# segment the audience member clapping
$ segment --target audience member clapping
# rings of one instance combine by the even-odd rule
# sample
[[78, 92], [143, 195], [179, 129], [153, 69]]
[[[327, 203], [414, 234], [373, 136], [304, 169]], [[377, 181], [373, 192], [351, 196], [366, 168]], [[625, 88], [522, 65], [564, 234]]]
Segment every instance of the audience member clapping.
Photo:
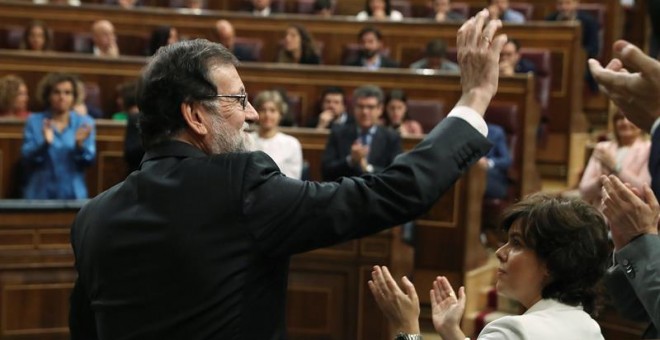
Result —
[[95, 157], [96, 149], [95, 142], [94, 121], [88, 116], [84, 116], [74, 112], [72, 108], [78, 96], [76, 84], [77, 79], [71, 75], [60, 73], [52, 73], [45, 76], [40, 82], [37, 95], [46, 108], [43, 112], [30, 115], [25, 124], [22, 151], [22, 155], [26, 165], [26, 185], [24, 189], [24, 197], [28, 199], [82, 199], [87, 198], [87, 189], [85, 181], [85, 168], [93, 163]]
[[[496, 251], [499, 264], [496, 287], [499, 293], [519, 302], [526, 308], [526, 313], [519, 315], [502, 317], [486, 325], [477, 339], [570, 339], [603, 340], [599, 324], [592, 318], [597, 312], [597, 284], [604, 275], [608, 259], [608, 242], [605, 222], [600, 212], [593, 207], [579, 200], [556, 198], [537, 193], [512, 206], [503, 218], [503, 226], [508, 234], [508, 242]], [[414, 286], [406, 277], [402, 279], [404, 290], [400, 289], [387, 269], [375, 266], [369, 286], [377, 303], [397, 331], [409, 334], [419, 334], [419, 302]], [[459, 326], [466, 304], [465, 288], [461, 287], [457, 295], [446, 277], [439, 276], [433, 283], [433, 289], [430, 293], [433, 326], [444, 340], [462, 340], [467, 338]]]
[[650, 148], [650, 142], [644, 139], [641, 130], [626, 118], [623, 112], [617, 112], [612, 118], [614, 140], [600, 142], [596, 145], [590, 158], [579, 185], [579, 190], [582, 197], [589, 202], [595, 205], [600, 204], [602, 188], [600, 177], [604, 175], [614, 175], [623, 181], [640, 190], [646, 185], [650, 185], [651, 179], [648, 167]]

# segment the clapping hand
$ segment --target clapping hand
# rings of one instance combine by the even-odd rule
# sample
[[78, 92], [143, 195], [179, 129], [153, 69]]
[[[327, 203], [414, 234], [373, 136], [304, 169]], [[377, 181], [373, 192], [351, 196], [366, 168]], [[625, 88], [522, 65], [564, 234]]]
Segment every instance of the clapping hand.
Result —
[[593, 156], [597, 160], [607, 169], [611, 172], [616, 172], [616, 163], [613, 155], [605, 148], [601, 146], [597, 146], [594, 150]]
[[465, 336], [460, 329], [460, 322], [465, 309], [466, 300], [464, 287], [461, 287], [458, 292], [458, 299], [448, 280], [444, 277], [440, 276], [433, 283], [433, 288], [430, 292], [430, 296], [432, 309], [432, 319], [435, 330], [442, 336], [443, 340], [457, 339], [464, 340]]
[[636, 237], [645, 234], [658, 234], [657, 228], [660, 215], [660, 206], [657, 199], [648, 185], [644, 185], [641, 193], [637, 193], [632, 189], [628, 187], [615, 176], [601, 176], [603, 187], [602, 210], [609, 222], [612, 235], [612, 239], [616, 250], [621, 249]]
[[413, 284], [404, 276], [401, 281], [405, 289], [405, 292], [401, 290], [391, 275], [387, 267], [374, 266], [372, 273], [372, 280], [368, 281], [369, 287], [380, 309], [385, 315], [397, 332], [401, 332], [411, 334], [420, 334], [418, 319], [420, 312], [419, 300]]
[[77, 129], [75, 137], [76, 144], [79, 148], [83, 146], [84, 141], [87, 139], [90, 134], [92, 130], [92, 129], [89, 125], [85, 124], [82, 125], [82, 126]]
[[48, 144], [52, 144], [54, 137], [54, 128], [53, 128], [51, 119], [47, 118], [43, 120], [43, 132], [45, 140]]

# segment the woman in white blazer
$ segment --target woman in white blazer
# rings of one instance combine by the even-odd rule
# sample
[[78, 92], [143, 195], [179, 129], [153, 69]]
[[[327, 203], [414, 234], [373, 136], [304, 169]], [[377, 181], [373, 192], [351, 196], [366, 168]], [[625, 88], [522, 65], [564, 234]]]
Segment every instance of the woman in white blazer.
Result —
[[[562, 339], [603, 340], [599, 325], [592, 317], [596, 311], [596, 285], [606, 271], [609, 251], [605, 221], [600, 212], [586, 202], [576, 199], [561, 198], [540, 194], [535, 194], [513, 205], [503, 218], [503, 228], [508, 232], [508, 242], [495, 252], [500, 263], [496, 286], [498, 293], [520, 302], [527, 310], [524, 314], [503, 317], [486, 325], [477, 339]], [[369, 286], [379, 306], [400, 334], [397, 339], [420, 339], [418, 321], [419, 305], [414, 286], [406, 277], [402, 279], [404, 290], [400, 289], [386, 268], [375, 266]], [[437, 277], [430, 292], [434, 327], [444, 340], [464, 340], [467, 336], [460, 330], [460, 323], [465, 307], [466, 300], [464, 287], [459, 288], [457, 296], [446, 277]]]

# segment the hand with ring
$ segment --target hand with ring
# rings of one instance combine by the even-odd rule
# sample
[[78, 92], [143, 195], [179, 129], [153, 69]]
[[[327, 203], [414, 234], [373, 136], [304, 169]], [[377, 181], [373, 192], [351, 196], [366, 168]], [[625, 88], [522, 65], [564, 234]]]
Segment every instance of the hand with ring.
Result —
[[507, 40], [507, 36], [502, 34], [495, 36], [496, 32], [502, 25], [500, 20], [488, 20], [489, 14], [488, 10], [483, 10], [474, 17], [465, 22], [459, 30], [457, 37], [458, 61], [461, 71], [462, 95], [457, 105], [468, 106], [483, 115], [488, 107], [490, 101], [497, 91], [499, 76], [499, 63], [500, 53]]

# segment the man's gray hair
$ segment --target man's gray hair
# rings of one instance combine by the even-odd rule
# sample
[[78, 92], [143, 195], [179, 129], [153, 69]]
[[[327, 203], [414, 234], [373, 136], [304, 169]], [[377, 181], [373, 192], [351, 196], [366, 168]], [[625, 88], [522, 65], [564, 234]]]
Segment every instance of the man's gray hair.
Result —
[[210, 69], [212, 65], [237, 65], [238, 61], [231, 52], [221, 45], [204, 39], [179, 42], [159, 49], [144, 69], [140, 78], [137, 93], [138, 105], [140, 109], [139, 124], [144, 147], [148, 148], [158, 143], [171, 138], [184, 128], [186, 124], [181, 112], [181, 104], [185, 102], [199, 102], [206, 106], [212, 104], [213, 96], [217, 95], [217, 86], [211, 78]]
[[359, 98], [373, 97], [377, 98], [379, 104], [384, 104], [384, 93], [379, 86], [372, 85], [364, 85], [357, 88], [353, 91], [352, 97], [354, 102]]

